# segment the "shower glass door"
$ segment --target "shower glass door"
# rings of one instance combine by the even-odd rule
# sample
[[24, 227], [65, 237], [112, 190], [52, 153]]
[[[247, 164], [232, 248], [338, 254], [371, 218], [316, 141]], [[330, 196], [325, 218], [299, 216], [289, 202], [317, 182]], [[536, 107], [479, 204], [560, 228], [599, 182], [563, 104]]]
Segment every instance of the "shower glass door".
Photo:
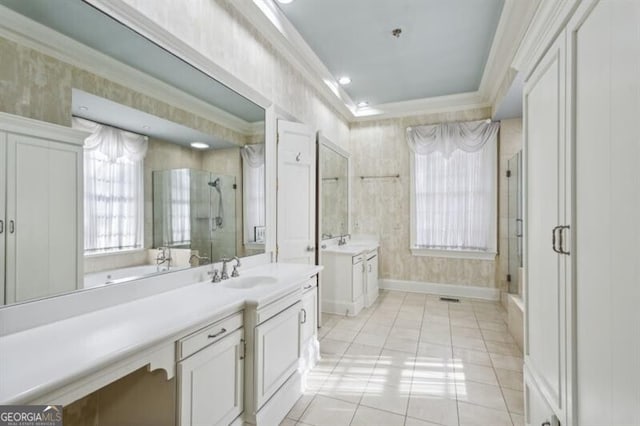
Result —
[[523, 232], [523, 189], [522, 166], [522, 152], [520, 151], [508, 161], [508, 271], [509, 293], [520, 294], [522, 291], [520, 281], [520, 269], [522, 266]]

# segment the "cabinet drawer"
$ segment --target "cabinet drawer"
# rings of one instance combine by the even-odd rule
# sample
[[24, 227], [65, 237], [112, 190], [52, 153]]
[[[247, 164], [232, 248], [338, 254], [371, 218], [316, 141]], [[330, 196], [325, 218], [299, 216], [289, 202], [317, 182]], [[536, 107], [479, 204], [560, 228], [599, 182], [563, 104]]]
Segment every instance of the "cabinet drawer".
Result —
[[283, 297], [277, 301], [270, 304], [264, 307], [259, 309], [256, 313], [256, 324], [260, 324], [268, 320], [286, 309], [300, 300], [301, 295], [300, 290], [296, 290], [288, 295]]
[[178, 359], [183, 359], [195, 353], [205, 347], [225, 337], [243, 325], [243, 314], [242, 311], [195, 332], [188, 336], [178, 341], [178, 346], [177, 350]]
[[317, 286], [317, 277], [315, 276], [303, 282], [301, 286], [303, 292], [306, 292]]
[[352, 263], [355, 264], [356, 264], [363, 261], [365, 258], [366, 257], [365, 254], [359, 254], [361, 255], [353, 256], [352, 259]]

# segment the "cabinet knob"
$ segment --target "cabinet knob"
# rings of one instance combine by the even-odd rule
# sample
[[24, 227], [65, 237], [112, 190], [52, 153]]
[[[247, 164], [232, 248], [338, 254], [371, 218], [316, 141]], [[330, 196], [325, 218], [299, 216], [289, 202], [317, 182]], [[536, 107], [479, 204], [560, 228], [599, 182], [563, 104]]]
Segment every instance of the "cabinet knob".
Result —
[[315, 250], [316, 249], [312, 246], [309, 246], [306, 248], [307, 252], [314, 252]]

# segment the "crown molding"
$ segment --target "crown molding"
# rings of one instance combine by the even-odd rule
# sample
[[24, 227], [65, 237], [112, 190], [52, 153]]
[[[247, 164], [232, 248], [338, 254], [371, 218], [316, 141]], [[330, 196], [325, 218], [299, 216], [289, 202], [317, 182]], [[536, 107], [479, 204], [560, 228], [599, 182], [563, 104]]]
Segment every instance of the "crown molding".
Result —
[[523, 74], [526, 81], [543, 54], [556, 37], [580, 3], [581, 0], [540, 0], [540, 4], [535, 13], [513, 59], [512, 66]]
[[526, 1], [516, 0], [505, 0], [505, 2], [487, 61], [483, 72], [483, 76], [478, 90], [484, 99], [492, 105], [496, 104], [505, 80], [513, 80], [511, 65], [529, 26], [542, 0], [530, 0]]
[[55, 135], [58, 141], [65, 142], [81, 146], [90, 133], [64, 126], [29, 118], [6, 113], [0, 111], [0, 130], [8, 131], [13, 133], [24, 134], [31, 136], [40, 137], [44, 139], [48, 139]]
[[71, 65], [90, 72], [104, 78], [122, 85], [150, 97], [174, 106], [245, 135], [249, 135], [253, 132], [252, 124], [186, 93], [172, 86], [86, 46], [70, 38], [3, 6], [0, 6], [0, 36]]

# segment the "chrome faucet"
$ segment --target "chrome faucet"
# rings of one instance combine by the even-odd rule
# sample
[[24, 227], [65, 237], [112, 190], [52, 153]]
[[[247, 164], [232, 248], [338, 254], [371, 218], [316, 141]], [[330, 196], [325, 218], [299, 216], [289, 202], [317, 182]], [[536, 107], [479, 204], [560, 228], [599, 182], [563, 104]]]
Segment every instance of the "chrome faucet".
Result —
[[219, 273], [219, 270], [215, 268], [211, 268], [213, 269], [209, 272], [208, 271], [208, 275], [212, 276], [212, 278], [211, 282], [213, 283], [217, 283], [221, 281], [221, 277]]
[[238, 269], [241, 265], [240, 259], [236, 256], [234, 256], [232, 260], [235, 260], [236, 262], [237, 263], [233, 266], [233, 270], [231, 276], [232, 277], [237, 277], [239, 276], [239, 272]]
[[338, 242], [338, 244], [339, 246], [347, 244], [346, 237], [350, 237], [348, 238], [351, 239], [351, 235], [349, 234], [343, 234], [345, 235], [340, 235]]
[[170, 268], [171, 266], [171, 252], [169, 247], [158, 247], [158, 252], [156, 258], [156, 263], [158, 267], [163, 263], [167, 263], [167, 267]]
[[[204, 261], [209, 260], [209, 258], [205, 256], [199, 256], [199, 255], [194, 253], [194, 254], [191, 255], [189, 259], [189, 263], [193, 266], [196, 266], [200, 265], [200, 262]], [[197, 264], [195, 265], [193, 263], [195, 259], [197, 262]]]
[[221, 260], [222, 264], [221, 279], [224, 280], [228, 279], [229, 277], [227, 267], [227, 263], [231, 261], [233, 259], [226, 258], [222, 258]]

